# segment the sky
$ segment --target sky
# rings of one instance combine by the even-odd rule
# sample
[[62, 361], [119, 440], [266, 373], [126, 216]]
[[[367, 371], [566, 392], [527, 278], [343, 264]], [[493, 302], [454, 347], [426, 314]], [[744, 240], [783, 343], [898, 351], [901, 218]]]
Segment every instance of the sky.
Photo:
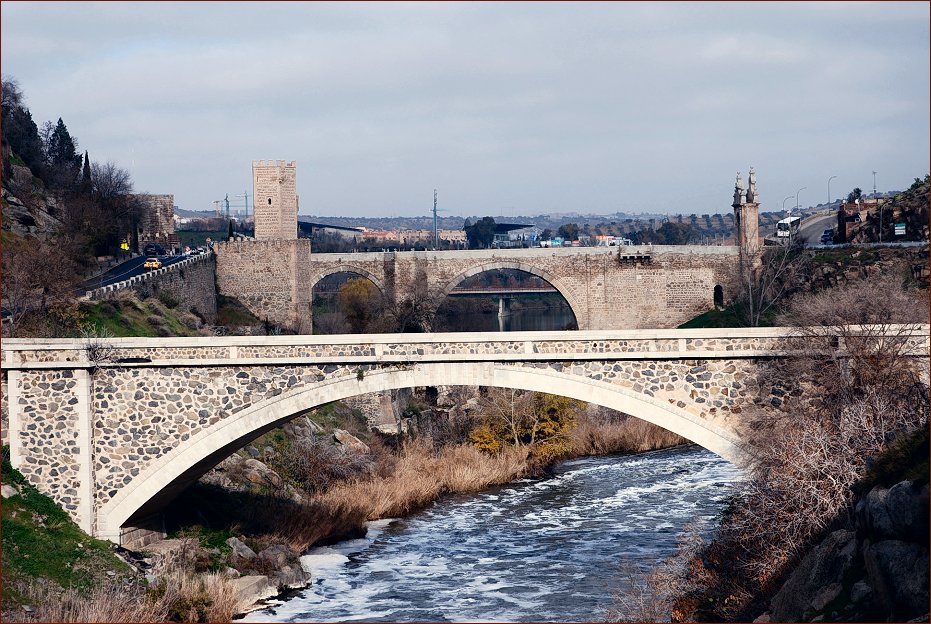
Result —
[[435, 188], [441, 216], [640, 213], [701, 214], [731, 211], [735, 174], [755, 167], [763, 212], [816, 204], [832, 199], [858, 187], [882, 191], [903, 189], [929, 172], [929, 22], [928, 2], [728, 3], [607, 2], [373, 3], [24, 2], [4, 0], [0, 6], [0, 70], [19, 82], [37, 125], [61, 117], [93, 162], [113, 161], [131, 172], [137, 192], [172, 193], [180, 209], [209, 210], [228, 193], [233, 207], [252, 191], [251, 160], [296, 160], [301, 214], [323, 216], [417, 216], [431, 213]]

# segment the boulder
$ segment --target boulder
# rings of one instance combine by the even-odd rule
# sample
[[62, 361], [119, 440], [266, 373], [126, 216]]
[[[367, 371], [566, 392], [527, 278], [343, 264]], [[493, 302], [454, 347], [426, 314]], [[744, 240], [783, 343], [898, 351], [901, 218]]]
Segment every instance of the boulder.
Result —
[[857, 544], [855, 532], [846, 530], [839, 530], [833, 532], [805, 556], [773, 599], [771, 604], [770, 615], [772, 621], [792, 622], [809, 621], [812, 617], [840, 594], [844, 577], [852, 565], [857, 551]]
[[263, 486], [281, 487], [284, 484], [282, 478], [275, 472], [269, 468], [262, 462], [253, 458], [243, 461], [243, 475], [249, 482]]
[[302, 587], [307, 584], [310, 577], [308, 573], [304, 571], [300, 563], [287, 566], [285, 566], [270, 576], [279, 589], [290, 589]]
[[869, 535], [874, 542], [887, 539], [911, 541], [928, 544], [929, 506], [929, 489], [926, 483], [922, 488], [911, 481], [903, 481], [888, 489], [877, 487], [872, 489], [856, 506], [856, 514], [861, 533]]
[[291, 556], [290, 550], [286, 546], [279, 544], [275, 544], [263, 550], [257, 555], [258, 559], [265, 561], [273, 568], [280, 569], [286, 567]]
[[20, 494], [19, 490], [14, 486], [7, 484], [3, 484], [0, 488], [0, 495], [3, 498], [9, 498]]
[[269, 584], [268, 578], [263, 575], [250, 575], [231, 580], [236, 592], [236, 599], [237, 603], [236, 612], [241, 613], [247, 610], [258, 601], [277, 595], [277, 588]]
[[871, 543], [867, 540], [864, 547], [863, 556], [867, 574], [867, 580], [872, 589], [875, 602], [886, 611], [892, 613], [895, 621], [905, 621], [922, 615], [928, 612], [929, 596], [929, 549], [923, 545], [899, 540], [887, 540]]
[[234, 556], [247, 560], [251, 560], [256, 557], [256, 553], [250, 548], [236, 537], [232, 537], [225, 541], [232, 549]]
[[334, 429], [333, 435], [337, 442], [338, 442], [350, 451], [366, 454], [370, 453], [370, 448], [360, 440], [345, 430], [339, 429]]

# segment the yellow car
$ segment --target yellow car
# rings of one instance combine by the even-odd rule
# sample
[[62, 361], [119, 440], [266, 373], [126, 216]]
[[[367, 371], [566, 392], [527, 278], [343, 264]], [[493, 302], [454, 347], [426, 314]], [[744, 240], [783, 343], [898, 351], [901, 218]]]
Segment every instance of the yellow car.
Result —
[[162, 265], [161, 261], [157, 258], [148, 258], [144, 263], [144, 268], [149, 269], [161, 269]]

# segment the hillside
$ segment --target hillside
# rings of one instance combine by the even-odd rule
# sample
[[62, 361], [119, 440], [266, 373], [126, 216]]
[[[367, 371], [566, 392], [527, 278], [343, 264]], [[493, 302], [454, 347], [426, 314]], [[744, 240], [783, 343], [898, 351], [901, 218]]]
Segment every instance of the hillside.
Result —
[[[853, 235], [851, 242], [868, 242], [902, 240], [929, 240], [929, 220], [931, 216], [929, 209], [929, 178], [927, 174], [923, 179], [916, 178], [911, 187], [903, 192], [895, 194], [891, 200], [883, 205], [881, 210], [871, 211], [862, 225]], [[895, 224], [906, 224], [906, 236], [895, 235]]]

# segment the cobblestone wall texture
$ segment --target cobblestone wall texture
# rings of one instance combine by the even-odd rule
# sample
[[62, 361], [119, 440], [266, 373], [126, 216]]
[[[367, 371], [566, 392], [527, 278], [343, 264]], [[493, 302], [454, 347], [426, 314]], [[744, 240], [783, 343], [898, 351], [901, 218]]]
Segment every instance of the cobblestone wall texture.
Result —
[[81, 447], [79, 433], [82, 427], [82, 418], [79, 412], [80, 389], [74, 370], [41, 370], [21, 372], [18, 412], [19, 426], [11, 443], [22, 449], [22, 461], [17, 467], [23, 475], [72, 515], [76, 517], [80, 505], [81, 473]]

